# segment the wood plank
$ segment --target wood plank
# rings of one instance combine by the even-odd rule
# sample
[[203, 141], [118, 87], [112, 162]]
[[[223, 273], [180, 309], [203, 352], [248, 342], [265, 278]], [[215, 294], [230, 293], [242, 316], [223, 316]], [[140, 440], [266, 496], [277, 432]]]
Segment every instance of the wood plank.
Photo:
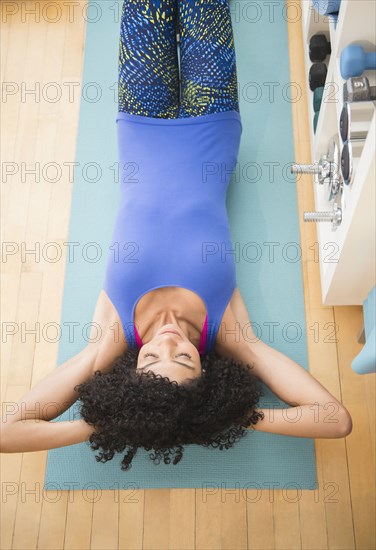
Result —
[[[23, 453], [5, 453], [0, 455], [0, 471], [2, 491], [2, 497], [0, 519], [0, 548], [6, 550], [12, 548], [12, 542], [17, 508], [18, 498], [20, 490], [20, 477]], [[17, 403], [30, 387], [23, 385], [14, 386], [8, 385], [5, 397], [2, 401], [2, 419], [5, 420], [10, 415], [18, 410]]]
[[42, 490], [43, 498], [40, 519], [39, 531], [37, 548], [43, 550], [59, 550], [65, 548], [64, 543], [66, 523], [67, 503], [68, 491], [62, 491], [62, 487], [56, 484], [56, 487], [51, 487], [47, 490]]
[[325, 439], [325, 445], [322, 446], [322, 454], [324, 477], [325, 508], [328, 543], [328, 548], [343, 549], [351, 549], [355, 548], [354, 529], [352, 518], [351, 501], [347, 465], [347, 460], [345, 443], [345, 439]]
[[[9, 93], [5, 96], [6, 100], [2, 105], [0, 124], [1, 134], [8, 138], [1, 141], [1, 152], [3, 162], [13, 162], [15, 175], [10, 174], [2, 179], [2, 191], [6, 193], [6, 202], [2, 211], [3, 239], [16, 240], [8, 230], [9, 226], [8, 219], [17, 212], [10, 210], [12, 188], [21, 178], [21, 163], [23, 159], [18, 156], [16, 144], [19, 139], [18, 132], [22, 84], [25, 80], [23, 75], [26, 73], [25, 52], [28, 46], [29, 23], [26, 21], [21, 24], [20, 17], [18, 14], [7, 17], [7, 22], [2, 25], [2, 36], [3, 29], [7, 28], [8, 37], [5, 37], [7, 49], [2, 52], [5, 56], [2, 76], [5, 83], [8, 83], [8, 89]], [[16, 189], [13, 196], [18, 194], [18, 189]], [[25, 193], [28, 190], [23, 185]], [[27, 200], [27, 193], [25, 199]]]
[[221, 494], [218, 487], [201, 487], [196, 489], [196, 544], [195, 548], [202, 550], [216, 550], [221, 548]]
[[39, 307], [39, 303], [43, 274], [40, 272], [22, 272], [20, 279], [20, 287], [18, 307], [16, 320], [17, 334], [14, 336], [11, 359], [11, 367], [8, 373], [8, 384], [17, 385], [31, 384], [33, 364], [33, 359], [36, 343], [41, 336], [41, 332], [37, 322]]
[[[295, 158], [290, 162], [307, 163], [312, 162], [311, 155], [310, 135], [308, 125], [307, 80], [305, 68], [302, 27], [300, 17], [295, 22], [292, 18], [287, 24], [289, 49], [290, 79], [298, 91], [298, 96], [296, 100], [291, 102]], [[307, 260], [316, 260], [317, 246], [318, 241], [316, 224], [303, 222], [303, 211], [314, 211], [314, 178], [310, 175], [296, 175], [296, 183], [299, 217], [300, 236], [303, 262]], [[291, 3], [293, 10], [297, 5], [296, 1], [287, 0], [286, 5], [288, 10]]]
[[370, 376], [370, 381], [375, 379], [374, 374], [359, 374], [352, 370], [351, 365], [353, 358], [360, 352], [362, 345], [357, 342], [356, 333], [363, 316], [361, 307], [356, 308], [344, 306], [334, 307], [336, 321], [342, 329], [338, 347], [339, 353], [339, 362], [341, 377], [341, 387], [343, 398], [343, 402], [347, 405], [353, 420], [353, 430], [346, 440], [348, 463], [347, 467], [350, 484], [352, 511], [352, 518], [356, 542], [355, 547], [366, 550], [375, 548], [376, 533], [375, 528], [375, 520], [376, 514], [374, 489], [376, 485], [374, 462], [374, 456], [372, 446], [371, 425], [374, 425], [374, 415], [370, 423], [369, 418], [370, 411], [367, 406], [364, 388], [364, 379]]
[[[55, 263], [46, 261], [40, 266], [44, 273], [42, 294], [39, 315], [39, 323], [45, 327], [52, 322], [59, 326], [61, 313], [64, 279], [66, 250], [62, 242], [56, 241], [50, 231], [50, 223], [51, 213], [69, 210], [69, 201], [57, 202], [52, 200], [53, 190], [57, 187], [64, 187], [63, 182], [52, 183], [47, 180], [44, 185], [39, 185], [32, 197], [36, 207], [31, 209], [28, 221], [30, 226], [28, 232], [34, 240], [43, 243], [52, 242], [64, 252], [60, 261]], [[61, 542], [67, 548], [87, 547], [91, 537], [93, 504], [89, 498], [93, 498], [92, 492], [73, 491], [64, 491], [57, 525], [62, 528], [64, 536]], [[62, 98], [58, 103], [42, 102], [39, 119], [39, 135], [44, 136], [37, 154], [42, 165], [55, 161], [62, 167], [62, 160], [72, 160], [65, 149], [67, 141], [59, 141], [60, 115], [65, 91], [62, 87]], [[46, 41], [46, 47], [50, 54], [44, 66], [43, 81], [62, 83], [63, 64], [67, 65], [67, 51], [72, 54], [68, 31], [77, 24], [68, 23], [68, 11], [64, 8], [60, 25], [50, 25]], [[59, 338], [54, 344], [53, 337], [48, 343], [37, 347], [33, 372], [33, 384], [48, 374], [56, 366]], [[48, 528], [48, 508], [43, 505], [41, 521], [42, 544], [47, 548], [54, 546], [59, 538], [55, 536], [54, 529]], [[45, 215], [38, 221], [33, 213], [37, 212], [37, 204], [45, 205], [42, 210]], [[74, 142], [70, 134], [70, 149], [74, 151]], [[65, 226], [65, 241], [68, 231], [68, 224]], [[78, 66], [77, 61], [69, 66]], [[45, 533], [42, 528], [45, 523], [46, 527]], [[82, 546], [77, 545], [81, 542]]]
[[226, 487], [225, 481], [221, 486], [220, 492], [221, 494], [221, 548], [231, 550], [240, 550], [248, 548], [247, 507], [247, 503], [242, 490], [238, 487]]
[[301, 549], [301, 539], [299, 515], [299, 503], [296, 499], [296, 490], [284, 489], [282, 490], [273, 490], [273, 505], [274, 527], [275, 549], [286, 550], [287, 548], [290, 550]]
[[12, 363], [14, 338], [20, 339], [22, 315], [17, 318], [18, 298], [20, 284], [21, 262], [20, 250], [25, 236], [25, 220], [27, 215], [30, 187], [30, 181], [22, 182], [21, 177], [24, 161], [29, 157], [29, 142], [23, 138], [24, 122], [27, 117], [27, 112], [23, 110], [24, 116], [21, 116], [21, 89], [27, 73], [26, 65], [30, 65], [30, 58], [28, 54], [29, 26], [27, 22], [21, 23], [19, 14], [9, 18], [8, 24], [2, 26], [9, 26], [7, 61], [5, 68], [4, 81], [13, 83], [16, 90], [14, 94], [7, 97], [6, 104], [2, 107], [1, 126], [2, 135], [6, 135], [7, 139], [2, 141], [2, 159], [14, 162], [15, 175], [7, 177], [3, 182], [3, 187], [7, 188], [6, 204], [2, 210], [2, 239], [4, 243], [8, 243], [8, 252], [12, 247], [15, 253], [5, 258], [2, 267], [2, 279], [6, 285], [1, 291], [1, 311], [4, 330], [14, 330], [16, 336], [6, 336], [3, 348], [1, 376], [1, 398], [4, 399], [7, 383], [15, 385], [25, 383], [17, 381], [14, 375], [8, 381], [8, 372], [14, 373], [14, 368]]
[[[61, 169], [61, 179], [51, 186], [50, 210], [55, 215], [49, 216], [48, 235], [49, 240], [63, 244], [68, 238], [69, 226], [73, 185], [73, 179], [66, 164], [76, 162], [76, 148], [82, 87], [84, 48], [86, 25], [85, 19], [82, 15], [85, 11], [86, 0], [85, 0], [75, 9], [77, 13], [72, 22], [67, 24], [65, 37], [64, 52], [60, 56], [62, 61], [61, 74], [59, 82], [63, 89], [62, 97], [59, 103], [59, 122], [57, 129], [55, 159]], [[68, 90], [72, 87], [72, 83], [75, 83], [73, 97], [69, 96]], [[62, 251], [68, 247], [62, 245]]]
[[7, 390], [8, 378], [8, 373], [11, 368], [11, 363], [12, 351], [15, 335], [18, 331], [18, 325], [16, 321], [17, 302], [17, 298], [20, 282], [18, 277], [13, 277], [10, 269], [9, 272], [1, 274], [1, 290], [0, 288], [1, 302], [0, 307], [2, 323], [2, 335], [1, 358], [0, 380], [1, 386], [1, 401], [5, 400], [5, 395]]
[[[347, 465], [346, 447], [343, 439], [321, 439], [320, 450], [322, 465], [322, 471], [327, 534], [329, 548], [354, 548], [354, 536], [351, 518], [351, 504]], [[342, 401], [339, 377], [337, 349], [341, 327], [336, 326], [332, 308], [320, 308], [310, 307], [307, 318], [307, 336], [309, 344], [310, 363], [310, 371], [334, 396], [337, 400]]]
[[[22, 139], [17, 133], [20, 108], [20, 89], [26, 73], [26, 64], [31, 59], [27, 56], [29, 33], [29, 22], [21, 24], [19, 16], [13, 16], [2, 26], [7, 28], [7, 46], [3, 77], [5, 82], [13, 82], [17, 92], [12, 96], [8, 96], [2, 110], [1, 133], [7, 136], [7, 140], [2, 141], [2, 160], [13, 160], [18, 175], [2, 182], [6, 190], [6, 202], [2, 211], [2, 240], [12, 242], [17, 247], [24, 235], [23, 220], [27, 212], [29, 185], [21, 182], [19, 173], [26, 148], [20, 145]], [[3, 322], [13, 322], [15, 330], [18, 331], [17, 337], [11, 337], [3, 347], [1, 381], [1, 399], [14, 404], [29, 390], [30, 377], [26, 367], [26, 378], [21, 369], [18, 376], [8, 377], [10, 371], [13, 375], [18, 355], [19, 366], [23, 363], [31, 365], [30, 355], [33, 351], [33, 344], [26, 350], [22, 343], [20, 332], [20, 325], [24, 318], [18, 305], [18, 295], [20, 284], [20, 257], [15, 255], [3, 265], [2, 275], [7, 283], [6, 292], [2, 294], [2, 316]], [[19, 516], [20, 498], [27, 498], [25, 484], [20, 478], [23, 456], [20, 452], [1, 456], [2, 483], [9, 483], [14, 490], [13, 494], [9, 494], [6, 503], [2, 502], [1, 511], [2, 527], [1, 548], [17, 547], [17, 520]], [[20, 350], [24, 351], [23, 357]]]
[[170, 514], [169, 537], [169, 548], [179, 550], [189, 550], [195, 547], [195, 489], [183, 489], [175, 488], [170, 490]]
[[119, 491], [119, 550], [142, 550], [143, 544], [144, 503], [145, 490], [135, 489], [124, 489]]
[[247, 510], [248, 536], [248, 546], [249, 550], [267, 550], [274, 549], [274, 531], [273, 502], [271, 492], [268, 488], [261, 487], [246, 490]]
[[370, 433], [371, 445], [373, 460], [373, 469], [376, 470], [376, 460], [375, 456], [376, 444], [375, 440], [376, 434], [376, 427], [375, 423], [376, 411], [376, 373], [370, 373], [363, 377], [362, 376], [364, 394], [366, 398], [368, 413], [368, 417], [370, 428]]
[[[12, 548], [21, 550], [38, 547], [39, 528], [42, 509], [44, 476], [47, 456], [47, 451], [24, 453], [22, 462], [20, 478], [20, 489], [18, 493], [18, 498]], [[20, 309], [17, 315], [18, 324], [24, 323], [27, 331], [35, 327], [38, 314], [39, 298], [41, 290], [42, 272], [29, 272], [23, 271], [21, 279], [20, 297], [24, 299], [20, 303]], [[23, 336], [21, 331], [21, 337], [14, 341], [12, 352], [12, 369], [9, 374], [9, 379], [18, 382], [27, 382], [29, 390], [30, 385], [36, 336], [32, 334]], [[54, 544], [59, 544], [57, 539]]]
[[[30, 35], [30, 40], [33, 45], [33, 60], [37, 57], [36, 51], [41, 50], [49, 53], [43, 61], [43, 71], [38, 83], [40, 87], [37, 104], [38, 105], [35, 137], [34, 141], [35, 153], [34, 161], [38, 167], [38, 181], [32, 181], [32, 186], [27, 219], [26, 238], [26, 247], [32, 249], [38, 247], [42, 252], [36, 262], [32, 255], [22, 269], [43, 270], [48, 259], [47, 254], [43, 252], [46, 241], [47, 228], [49, 216], [49, 206], [51, 189], [54, 184], [51, 180], [55, 177], [55, 170], [47, 169], [55, 160], [55, 151], [58, 146], [56, 138], [60, 107], [59, 102], [50, 99], [51, 90], [60, 86], [62, 71], [62, 57], [60, 53], [64, 48], [66, 11], [64, 10], [58, 25], [45, 23], [47, 31], [39, 37], [38, 26], [33, 26]], [[33, 68], [31, 64], [29, 80], [34, 74]]]
[[68, 495], [67, 500], [68, 501], [65, 527], [64, 550], [73, 550], [86, 549], [90, 548], [93, 511], [93, 499], [91, 494], [86, 492], [86, 490], [73, 490], [67, 491]]
[[92, 491], [91, 489], [85, 490], [86, 498], [93, 502], [93, 516], [92, 523], [91, 544], [90, 548], [93, 550], [117, 550], [119, 546], [118, 544], [119, 524], [119, 503], [117, 502], [115, 490], [101, 490], [98, 484], [93, 479], [92, 483], [95, 488]]
[[[333, 313], [333, 306], [328, 306], [323, 304], [322, 299], [322, 295], [320, 277], [320, 270], [319, 263], [313, 260], [305, 262], [308, 277], [306, 282], [307, 286], [308, 299], [310, 300], [311, 305], [317, 309], [325, 309]], [[328, 328], [328, 334], [331, 332]]]
[[333, 394], [335, 398], [341, 401], [341, 396], [339, 376], [337, 348], [340, 337], [341, 329], [336, 322], [333, 313], [333, 308], [324, 308], [310, 307], [306, 313], [307, 317], [307, 338], [309, 361], [309, 372]]
[[315, 455], [317, 471], [317, 489], [307, 490], [302, 490], [302, 494], [299, 503], [300, 530], [301, 532], [301, 546], [303, 550], [326, 550], [328, 546], [326, 527], [325, 500], [325, 486], [323, 476], [322, 451], [322, 446], [326, 441], [322, 439], [314, 439], [315, 449]]
[[23, 457], [20, 480], [20, 489], [18, 493], [18, 497], [16, 517], [12, 546], [12, 550], [29, 550], [38, 548], [38, 539], [43, 498], [43, 494], [44, 474], [46, 465], [47, 451], [39, 451], [23, 453]]
[[[144, 527], [143, 550], [165, 550], [169, 548], [169, 530], [170, 522], [169, 518], [171, 509], [170, 500], [170, 489], [149, 489], [145, 491], [144, 501], [145, 499], [144, 518]], [[158, 467], [164, 467], [163, 463]]]

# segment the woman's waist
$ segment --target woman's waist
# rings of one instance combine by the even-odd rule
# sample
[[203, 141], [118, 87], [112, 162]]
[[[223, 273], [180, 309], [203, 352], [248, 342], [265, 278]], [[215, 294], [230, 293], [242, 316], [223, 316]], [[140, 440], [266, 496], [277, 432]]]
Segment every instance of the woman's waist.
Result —
[[227, 189], [236, 166], [232, 159], [214, 159], [209, 156], [193, 162], [171, 158], [169, 164], [164, 160], [157, 160], [145, 153], [142, 161], [129, 155], [120, 161], [119, 166], [120, 190], [123, 195], [132, 194], [132, 198], [140, 192], [144, 200], [157, 200], [162, 196], [167, 198], [171, 197], [178, 199], [186, 197], [191, 200], [195, 198], [202, 200], [213, 200], [217, 196], [223, 196]]

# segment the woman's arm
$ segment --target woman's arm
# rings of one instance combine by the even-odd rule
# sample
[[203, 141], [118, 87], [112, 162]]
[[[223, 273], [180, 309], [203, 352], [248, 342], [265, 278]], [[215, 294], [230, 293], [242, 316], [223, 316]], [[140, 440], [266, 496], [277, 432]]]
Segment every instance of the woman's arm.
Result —
[[291, 406], [290, 408], [278, 409], [261, 409], [265, 416], [254, 428], [256, 430], [300, 437], [334, 438], [345, 437], [351, 432], [352, 426], [351, 416], [345, 407], [308, 372], [293, 360], [259, 340], [248, 345], [248, 362], [254, 365], [254, 372], [277, 396]]
[[78, 394], [74, 389], [75, 385], [82, 383], [93, 376], [93, 370], [98, 351], [98, 346], [90, 344], [80, 352], [68, 360], [40, 381], [16, 403], [4, 403], [3, 408], [3, 414], [0, 427], [0, 452], [23, 452], [49, 449], [81, 442], [87, 439], [94, 429], [81, 419], [58, 422], [50, 422], [69, 408], [78, 399]]
[[76, 444], [86, 441], [95, 429], [95, 427], [89, 425], [82, 419], [71, 421], [66, 421], [54, 422], [37, 419], [30, 419], [17, 421], [10, 425], [5, 424], [1, 427], [0, 438], [0, 452], [5, 453], [13, 453], [46, 450]]
[[[226, 355], [253, 366], [252, 372], [261, 380], [282, 400], [293, 407], [282, 409], [260, 409], [266, 416], [254, 426], [255, 430], [300, 437], [335, 438], [348, 436], [352, 429], [352, 420], [349, 412], [325, 387], [300, 365], [285, 355], [269, 346], [255, 336], [251, 328], [248, 312], [238, 289], [236, 289], [230, 307], [232, 319], [227, 318], [226, 337], [219, 338], [219, 348]], [[237, 326], [233, 336], [229, 335], [231, 326], [233, 330]]]
[[349, 421], [346, 414], [338, 410], [335, 405], [322, 406], [317, 403], [313, 405], [304, 405], [282, 409], [265, 408], [256, 410], [264, 413], [264, 418], [258, 421], [257, 425], [251, 426], [254, 430], [291, 436], [309, 438], [341, 438], [350, 434], [352, 428], [351, 417]]
[[104, 291], [100, 292], [92, 321], [93, 325], [90, 335], [90, 341], [86, 347], [76, 355], [68, 360], [39, 382], [16, 403], [4, 403], [3, 408], [3, 414], [0, 424], [0, 452], [21, 452], [45, 450], [79, 443], [88, 439], [95, 427], [88, 425], [83, 419], [54, 422], [50, 422], [65, 412], [78, 399], [78, 393], [74, 390], [75, 386], [89, 379], [98, 370], [105, 373], [110, 371], [116, 357], [125, 352], [127, 347], [119, 316], [110, 302]]

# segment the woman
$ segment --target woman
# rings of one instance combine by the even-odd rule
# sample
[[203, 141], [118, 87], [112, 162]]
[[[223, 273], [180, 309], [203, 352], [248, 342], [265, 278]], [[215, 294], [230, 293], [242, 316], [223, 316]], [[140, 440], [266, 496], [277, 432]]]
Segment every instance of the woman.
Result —
[[[95, 309], [93, 323], [102, 327], [103, 338], [87, 347], [36, 385], [3, 420], [1, 452], [34, 451], [89, 441], [93, 450], [102, 449], [96, 459], [106, 461], [126, 449], [121, 469], [128, 470], [139, 447], [154, 451], [149, 456], [156, 462], [180, 462], [186, 443], [229, 449], [249, 428], [298, 437], [345, 437], [351, 430], [351, 417], [343, 405], [298, 364], [259, 340], [253, 334], [248, 313], [236, 285], [235, 270], [225, 202], [230, 177], [236, 163], [242, 129], [239, 109], [234, 44], [228, 0], [123, 0], [119, 56], [119, 107], [117, 120], [121, 183], [121, 202], [115, 224], [104, 284]], [[255, 408], [262, 393], [260, 380], [295, 410], [287, 415], [285, 409], [273, 410]], [[82, 419], [73, 421], [50, 423], [80, 398]], [[176, 22], [180, 33], [180, 84], [176, 36]], [[56, 407], [45, 406], [53, 401]]]

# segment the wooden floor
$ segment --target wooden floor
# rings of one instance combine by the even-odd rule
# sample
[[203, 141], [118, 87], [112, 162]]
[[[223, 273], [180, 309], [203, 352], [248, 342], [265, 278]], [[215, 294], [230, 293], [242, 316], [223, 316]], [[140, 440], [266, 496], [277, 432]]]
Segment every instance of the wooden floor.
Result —
[[[361, 348], [356, 336], [362, 324], [362, 307], [323, 307], [321, 300], [318, 264], [305, 253], [317, 239], [315, 225], [302, 222], [302, 211], [314, 209], [312, 179], [307, 175], [298, 185], [300, 234], [303, 251], [303, 271], [310, 372], [347, 407], [353, 417], [353, 432], [345, 439], [315, 439], [319, 491], [303, 491], [299, 498], [294, 490], [257, 493], [251, 490], [232, 494], [219, 491], [207, 497], [198, 489], [174, 489], [130, 491], [104, 491], [99, 496], [90, 491], [42, 493], [47, 451], [19, 454], [1, 455], [2, 509], [1, 549], [171, 549], [345, 549], [375, 549], [374, 500], [375, 476], [375, 375], [356, 375], [351, 368], [351, 361]], [[52, 165], [44, 178], [43, 171], [49, 163], [74, 162], [79, 112], [79, 93], [72, 104], [68, 99], [66, 82], [80, 82], [82, 76], [85, 21], [80, 16], [69, 22], [68, 8], [62, 7], [62, 18], [52, 24], [53, 12], [37, 21], [34, 16], [21, 17], [21, 5], [43, 7], [47, 2], [5, 2], [20, 11], [1, 26], [2, 75], [10, 93], [2, 104], [2, 162], [15, 162], [15, 174], [2, 179], [2, 237], [10, 253], [2, 265], [2, 326], [16, 334], [5, 338], [3, 329], [1, 402], [15, 402], [57, 365], [58, 340], [47, 343], [46, 338], [26, 334], [24, 329], [59, 322], [61, 313], [66, 255], [72, 186], [67, 169], [54, 184]], [[306, 95], [293, 108], [295, 159], [302, 161], [310, 158]], [[301, 28], [299, 23], [289, 24], [291, 80], [305, 86]], [[33, 100], [29, 94], [25, 104], [21, 94], [33, 87], [40, 82], [43, 100]], [[54, 252], [44, 246], [49, 242], [57, 243], [64, 253], [56, 263], [48, 260]], [[62, 99], [53, 104], [54, 89], [42, 84], [57, 82], [62, 90]], [[36, 180], [24, 172], [35, 164], [40, 163], [40, 177]], [[40, 258], [21, 254], [23, 248], [34, 249], [40, 242]], [[337, 343], [332, 338], [334, 322], [337, 328]], [[320, 332], [313, 330], [316, 322]]]

